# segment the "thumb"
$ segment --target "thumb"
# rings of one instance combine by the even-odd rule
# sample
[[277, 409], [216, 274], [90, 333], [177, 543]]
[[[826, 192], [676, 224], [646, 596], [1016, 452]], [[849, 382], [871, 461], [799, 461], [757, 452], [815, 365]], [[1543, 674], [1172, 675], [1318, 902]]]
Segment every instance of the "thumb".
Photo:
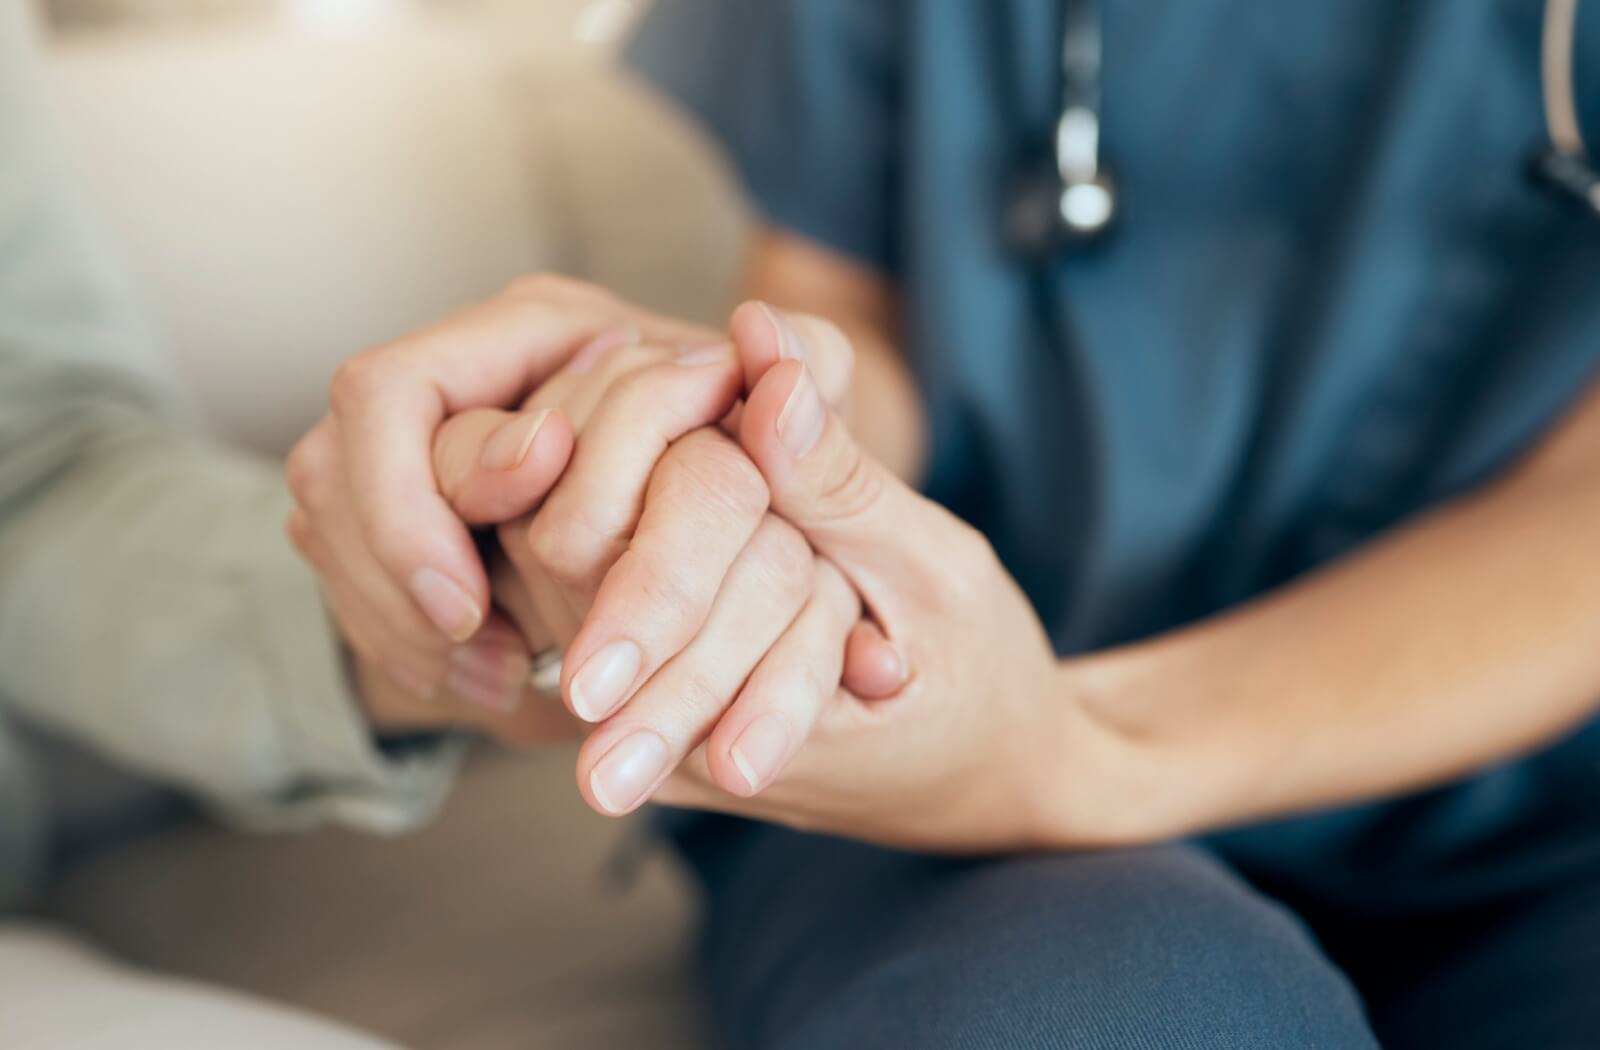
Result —
[[948, 512], [915, 492], [861, 447], [837, 415], [826, 406], [806, 366], [785, 360], [768, 371], [750, 394], [740, 424], [740, 441], [769, 484], [772, 510], [802, 531], [817, 552], [831, 560], [849, 579], [892, 636], [897, 620], [941, 594], [950, 561], [963, 565], [970, 529]]
[[504, 524], [526, 515], [539, 505], [565, 469], [575, 444], [572, 429], [565, 417], [550, 409], [509, 412], [492, 409], [470, 409], [445, 420], [436, 433], [432, 451], [435, 476], [442, 494], [458, 516], [471, 527]]
[[849, 338], [833, 323], [819, 317], [782, 310], [762, 302], [754, 301], [742, 304], [734, 312], [729, 323], [729, 336], [737, 348], [744, 373], [746, 390], [753, 390], [762, 377], [775, 365], [784, 360], [800, 361], [810, 369], [824, 400], [831, 406], [840, 407], [850, 390], [855, 366], [855, 352]]

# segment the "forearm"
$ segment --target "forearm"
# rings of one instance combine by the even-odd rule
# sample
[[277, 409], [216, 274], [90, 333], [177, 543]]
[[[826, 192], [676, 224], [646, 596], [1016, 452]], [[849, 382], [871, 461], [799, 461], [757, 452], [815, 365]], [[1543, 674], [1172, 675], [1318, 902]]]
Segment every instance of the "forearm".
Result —
[[1595, 431], [1600, 399], [1595, 398], [1521, 470], [1424, 518], [1343, 562], [1261, 600], [1176, 634], [1066, 665], [1066, 678], [1085, 690], [1091, 710], [1134, 744], [1147, 837], [1163, 837], [1422, 788], [1527, 752], [1593, 716], [1600, 701], [1600, 475]]
[[378, 754], [356, 705], [315, 581], [297, 562], [281, 534], [287, 499], [273, 466], [181, 434], [130, 407], [91, 397], [90, 376], [80, 374], [81, 397], [51, 397], [61, 413], [36, 412], [26, 428], [10, 425], [0, 472], [10, 497], [0, 501], [0, 652], [7, 710], [160, 781], [180, 787], [227, 814], [258, 826], [297, 826], [332, 818], [376, 829], [398, 829], [427, 817], [443, 793], [452, 755], [397, 764]]

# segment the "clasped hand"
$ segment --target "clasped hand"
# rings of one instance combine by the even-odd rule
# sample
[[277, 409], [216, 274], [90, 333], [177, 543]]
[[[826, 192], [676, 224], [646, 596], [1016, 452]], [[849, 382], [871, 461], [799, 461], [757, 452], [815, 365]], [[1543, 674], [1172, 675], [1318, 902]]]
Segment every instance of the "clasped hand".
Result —
[[[1077, 701], [1029, 604], [979, 534], [893, 477], [856, 443], [835, 409], [850, 389], [851, 347], [833, 325], [751, 304], [739, 309], [725, 335], [656, 317], [578, 283], [542, 277], [411, 339], [359, 355], [335, 379], [332, 413], [295, 449], [288, 472], [298, 503], [289, 534], [324, 579], [330, 603], [361, 668], [364, 703], [380, 728], [467, 726], [521, 745], [580, 733], [579, 790], [601, 812], [621, 815], [648, 800], [744, 814], [909, 847], [981, 851], [1114, 837], [1097, 820], [1091, 792], [1061, 791], [1061, 763], [1074, 764], [1084, 785], [1116, 767], [1128, 745]], [[526, 689], [529, 653], [563, 645], [562, 711]], [[465, 527], [491, 530], [486, 569]]]

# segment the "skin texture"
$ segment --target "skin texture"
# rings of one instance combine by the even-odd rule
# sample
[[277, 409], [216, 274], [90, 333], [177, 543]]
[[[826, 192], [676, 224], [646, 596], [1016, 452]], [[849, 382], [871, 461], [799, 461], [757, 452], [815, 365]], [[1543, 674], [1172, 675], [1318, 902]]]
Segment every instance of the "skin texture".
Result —
[[[630, 309], [597, 290], [557, 281], [523, 285], [432, 330], [377, 351], [355, 372], [386, 416], [335, 383], [334, 412], [295, 450], [288, 472], [300, 505], [288, 524], [294, 543], [323, 576], [330, 604], [356, 655], [357, 682], [374, 725], [384, 729], [470, 728], [519, 746], [588, 733], [578, 764], [579, 789], [594, 808], [613, 815], [634, 809], [691, 751], [728, 793], [752, 794], [777, 775], [839, 685], [850, 653], [860, 668], [851, 684], [868, 696], [895, 692], [905, 664], [878, 639], [857, 629], [861, 603], [836, 569], [819, 560], [792, 527], [768, 512], [766, 484], [730, 435], [718, 426], [743, 394], [742, 364], [728, 341]], [[404, 454], [417, 426], [433, 428], [426, 483], [459, 526], [494, 527], [499, 546], [487, 569], [495, 601], [470, 599], [484, 613], [470, 640], [461, 644], [442, 634], [434, 595], [414, 593], [415, 559], [394, 558], [393, 549], [427, 549], [407, 486], [357, 485], [351, 477], [368, 458], [382, 475], [415, 475]], [[436, 403], [389, 389], [432, 385], [437, 369], [481, 357], [495, 362], [518, 346], [532, 389], [518, 411], [470, 406], [435, 423]], [[566, 648], [562, 711], [527, 687], [530, 654], [552, 645]], [[811, 353], [838, 392], [849, 388], [850, 344], [838, 336]], [[771, 347], [795, 330], [826, 331], [826, 323], [752, 307]], [[632, 655], [609, 692], [597, 667], [620, 646]], [[478, 388], [453, 397], [505, 395], [481, 375]], [[394, 542], [366, 527], [368, 520], [405, 535]], [[380, 499], [399, 507], [393, 515], [373, 508]], [[645, 330], [676, 338], [646, 344]]]
[[728, 800], [688, 768], [661, 795], [667, 802], [740, 812], [905, 847], [959, 852], [1028, 849], [1041, 822], [1034, 808], [1042, 796], [1030, 741], [1047, 733], [1063, 752], [1055, 760], [1089, 773], [1089, 766], [1114, 763], [1117, 741], [1087, 719], [1065, 691], [1048, 639], [1030, 606], [979, 533], [911, 490], [859, 446], [838, 415], [828, 411], [804, 365], [782, 361], [756, 384], [741, 420], [741, 443], [769, 482], [775, 507], [845, 574], [915, 673], [896, 699], [874, 705], [838, 692], [802, 752], [773, 786], [753, 801]]
[[[728, 800], [686, 769], [662, 794], [677, 801], [875, 841], [950, 851], [1142, 843], [1424, 787], [1527, 752], [1594, 717], [1600, 692], [1600, 434], [1600, 385], [1595, 386], [1524, 461], [1502, 477], [1313, 576], [1207, 622], [1137, 645], [1040, 669], [1036, 625], [1018, 610], [1014, 586], [979, 542], [902, 487], [836, 414], [805, 457], [785, 450], [781, 423], [805, 384], [795, 366], [779, 364], [758, 379], [741, 423], [741, 440], [769, 483], [775, 507], [843, 570], [911, 666], [910, 685], [893, 703], [865, 709], [842, 696], [785, 775], [756, 800]], [[813, 309], [872, 296], [876, 283], [848, 290], [853, 265], [811, 247], [756, 271], [822, 268], [800, 283], [830, 291]], [[768, 237], [762, 252], [789, 252], [790, 238]]]
[[[1140, 843], [1426, 786], [1519, 755], [1594, 716], [1600, 694], [1600, 391], [1588, 395], [1519, 467], [1326, 570], [1212, 620], [1121, 650], [1056, 662], [1035, 616], [986, 543], [965, 524], [918, 496], [900, 479], [916, 475], [921, 413], [888, 411], [868, 441], [851, 432], [851, 405], [895, 402], [906, 378], [882, 310], [893, 300], [878, 279], [810, 244], [772, 236], [754, 272], [783, 274], [780, 292], [859, 312], [832, 324], [741, 307], [730, 323], [733, 385], [748, 399], [737, 416], [738, 445], [754, 474], [729, 450], [725, 431], [648, 429], [621, 473], [644, 487], [636, 515], [603, 519], [566, 546], [564, 526], [537, 542], [501, 529], [513, 571], [496, 572], [500, 608], [554, 620], [538, 577], [556, 575], [579, 649], [562, 682], [568, 703], [584, 663], [620, 635], [642, 642], [624, 692], [634, 698], [592, 730], [579, 786], [599, 809], [591, 774], [643, 725], [660, 717], [660, 748], [651, 772], [683, 760], [667, 780], [635, 776], [641, 794], [894, 845], [955, 853]], [[767, 502], [740, 499], [713, 515], [746, 545], [730, 560], [731, 547], [704, 543], [712, 569], [727, 564], [708, 605], [703, 581], [674, 586], [699, 634], [654, 609], [642, 577], [611, 588], [641, 561], [671, 571], [639, 536], [674, 527], [664, 491], [696, 491], [667, 467], [679, 454], [717, 458], [719, 477], [701, 495], [764, 483]], [[782, 773], [750, 778], [734, 741], [780, 714]], [[532, 448], [566, 440], [550, 420], [594, 422], [597, 436], [611, 395], [580, 394], [546, 415]], [[575, 487], [518, 529], [545, 536], [537, 522], [550, 506], [577, 517], [595, 501]], [[681, 672], [706, 644], [734, 668], [724, 679]], [[829, 360], [865, 332], [866, 348], [845, 389]], [[815, 553], [805, 597], [790, 575], [804, 545]], [[547, 469], [541, 459], [516, 466], [504, 488], [517, 489]], [[871, 702], [862, 683], [879, 674], [894, 698]], [[607, 353], [578, 355], [579, 376], [601, 370]], [[850, 590], [869, 616], [815, 642], [852, 617]], [[759, 593], [779, 607], [768, 623], [754, 611]], [[740, 557], [779, 569], [745, 573]], [[355, 489], [369, 503], [384, 485]], [[621, 444], [635, 441], [628, 426], [615, 429]]]
[[[541, 422], [518, 469], [496, 479], [487, 503], [482, 488], [461, 480], [441, 486], [432, 444], [443, 421], [473, 408], [516, 405], [582, 348], [606, 332], [622, 328], [666, 342], [704, 341], [707, 331], [645, 314], [590, 286], [557, 277], [524, 278], [492, 301], [462, 311], [437, 326], [357, 355], [338, 370], [330, 390], [331, 411], [291, 451], [285, 474], [298, 506], [286, 525], [291, 541], [319, 572], [340, 630], [359, 665], [367, 711], [380, 729], [459, 724], [495, 732], [517, 695], [511, 684], [526, 680], [529, 656], [510, 621], [491, 612], [488, 576], [467, 526], [497, 521], [534, 506], [559, 476], [573, 449], [570, 422], [554, 412]], [[472, 448], [443, 464], [469, 475], [479, 451]], [[462, 507], [452, 506], [446, 491], [462, 496]]]

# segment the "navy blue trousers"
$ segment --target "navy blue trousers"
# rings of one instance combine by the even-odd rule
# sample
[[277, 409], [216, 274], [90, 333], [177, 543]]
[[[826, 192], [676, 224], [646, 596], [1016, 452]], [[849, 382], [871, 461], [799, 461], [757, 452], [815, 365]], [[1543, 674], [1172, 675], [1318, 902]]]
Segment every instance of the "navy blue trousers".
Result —
[[1600, 729], [1592, 728], [1545, 754], [1427, 795], [1234, 832], [1205, 841], [1139, 850], [961, 861], [922, 857], [726, 819], [686, 823], [678, 840], [709, 890], [704, 952], [712, 1010], [727, 1047], [743, 1050], [1116, 1048], [1120, 1050], [1350, 1050], [1380, 1046], [1403, 1050], [1600, 1049]]

